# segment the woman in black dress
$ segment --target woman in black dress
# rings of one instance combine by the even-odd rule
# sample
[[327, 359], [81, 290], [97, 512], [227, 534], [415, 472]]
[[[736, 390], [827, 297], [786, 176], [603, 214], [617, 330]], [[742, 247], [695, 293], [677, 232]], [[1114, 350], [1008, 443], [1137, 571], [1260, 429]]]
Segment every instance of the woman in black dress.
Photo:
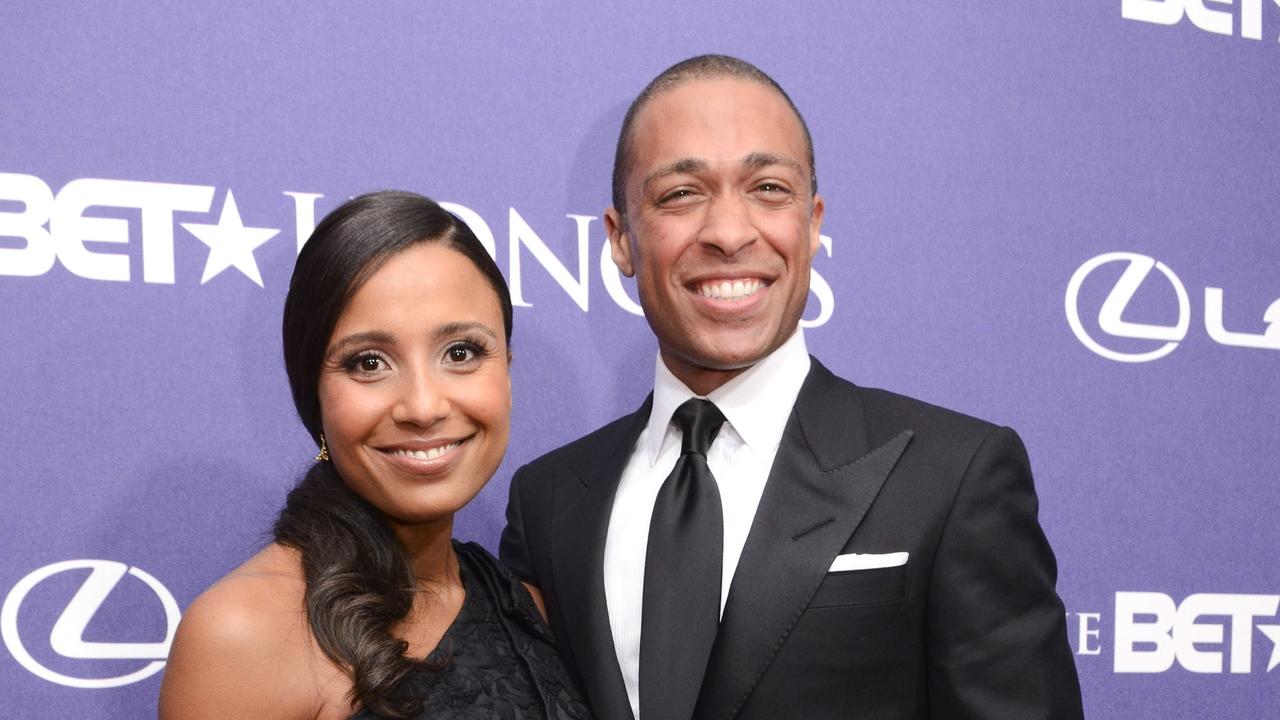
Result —
[[536, 718], [582, 720], [590, 715], [555, 656], [540, 601], [480, 546], [452, 541], [453, 514], [473, 498], [496, 470], [506, 449], [511, 401], [509, 372], [512, 308], [505, 281], [482, 245], [463, 223], [426, 198], [407, 193], [383, 192], [358, 197], [335, 210], [319, 224], [297, 259], [285, 306], [283, 328], [285, 362], [298, 415], [321, 449], [315, 463], [291, 493], [274, 527], [274, 542], [205, 592], [188, 609], [174, 642], [161, 691], [159, 712], [162, 719], [239, 718]]

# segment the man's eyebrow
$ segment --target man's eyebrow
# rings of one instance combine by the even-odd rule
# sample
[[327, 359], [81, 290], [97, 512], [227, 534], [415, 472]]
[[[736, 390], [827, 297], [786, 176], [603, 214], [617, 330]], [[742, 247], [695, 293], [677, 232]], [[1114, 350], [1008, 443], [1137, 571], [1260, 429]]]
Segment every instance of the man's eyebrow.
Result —
[[[655, 170], [645, 177], [642, 183], [642, 188], [647, 188], [651, 183], [664, 177], [676, 174], [683, 174], [700, 172], [709, 169], [709, 164], [704, 159], [690, 157], [678, 160]], [[782, 166], [801, 174], [805, 172], [803, 165], [790, 157], [766, 152], [753, 152], [744, 157], [741, 164], [744, 169], [752, 170], [766, 168], [772, 166]]]
[[389, 344], [396, 342], [394, 336], [387, 332], [379, 330], [352, 333], [335, 342], [328, 347], [326, 355], [331, 356], [338, 355], [346, 348], [352, 345], [368, 343]]
[[799, 162], [789, 157], [765, 152], [755, 152], [746, 156], [742, 162], [743, 167], [747, 169], [759, 169], [776, 165], [780, 165], [793, 170], [798, 173], [804, 174], [804, 168]]
[[707, 170], [710, 166], [705, 160], [690, 157], [681, 159], [659, 168], [647, 175], [642, 182], [642, 189], [647, 187], [653, 182], [669, 175], [694, 173]]

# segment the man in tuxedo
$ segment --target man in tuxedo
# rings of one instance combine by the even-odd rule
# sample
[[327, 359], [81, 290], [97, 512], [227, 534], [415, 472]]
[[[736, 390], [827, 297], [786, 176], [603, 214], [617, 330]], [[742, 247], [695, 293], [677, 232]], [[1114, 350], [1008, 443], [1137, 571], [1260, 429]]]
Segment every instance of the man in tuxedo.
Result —
[[615, 158], [613, 204], [605, 218], [615, 264], [637, 282], [639, 297], [659, 348], [653, 392], [635, 412], [524, 466], [513, 477], [501, 558], [543, 595], [562, 658], [600, 717], [644, 720], [820, 718], [1081, 718], [1078, 678], [1066, 638], [1063, 606], [1055, 591], [1056, 562], [1037, 520], [1037, 504], [1026, 454], [1014, 431], [885, 391], [858, 387], [833, 375], [808, 354], [799, 326], [825, 205], [816, 191], [812, 141], [798, 110], [774, 80], [747, 62], [723, 56], [702, 56], [679, 63], [658, 76], [634, 101], [624, 121]]

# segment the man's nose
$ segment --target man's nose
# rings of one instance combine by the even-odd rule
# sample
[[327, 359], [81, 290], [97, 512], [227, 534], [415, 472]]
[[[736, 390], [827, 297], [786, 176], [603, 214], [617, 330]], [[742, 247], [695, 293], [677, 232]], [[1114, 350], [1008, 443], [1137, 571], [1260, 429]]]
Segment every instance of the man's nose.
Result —
[[716, 196], [710, 201], [707, 212], [706, 221], [698, 237], [700, 243], [715, 248], [727, 256], [733, 256], [753, 243], [758, 237], [758, 233], [752, 221], [750, 211], [745, 200], [735, 196]]
[[392, 410], [392, 419], [397, 423], [411, 424], [423, 427], [428, 427], [447, 417], [451, 410], [451, 405], [442, 379], [427, 372], [418, 372], [405, 377], [397, 388], [398, 394]]

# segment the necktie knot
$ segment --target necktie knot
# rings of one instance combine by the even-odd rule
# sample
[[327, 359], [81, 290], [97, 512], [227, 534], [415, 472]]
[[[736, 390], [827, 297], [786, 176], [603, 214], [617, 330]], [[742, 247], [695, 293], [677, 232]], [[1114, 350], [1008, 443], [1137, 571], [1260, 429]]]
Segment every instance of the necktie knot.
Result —
[[682, 455], [696, 453], [705, 457], [710, 446], [726, 419], [719, 409], [710, 401], [696, 398], [691, 398], [678, 407], [673, 416], [673, 421], [682, 433]]

